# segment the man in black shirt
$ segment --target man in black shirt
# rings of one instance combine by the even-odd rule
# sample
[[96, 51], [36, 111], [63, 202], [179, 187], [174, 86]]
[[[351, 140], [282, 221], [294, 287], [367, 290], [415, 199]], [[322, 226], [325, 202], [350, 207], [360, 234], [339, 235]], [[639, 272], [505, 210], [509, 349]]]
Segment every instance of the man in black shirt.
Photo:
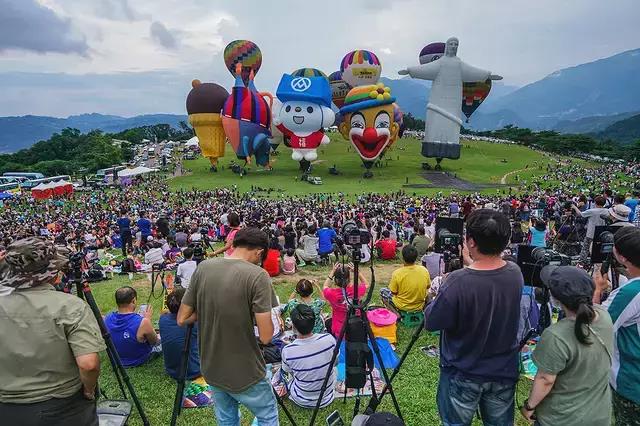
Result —
[[437, 297], [425, 310], [426, 328], [431, 331], [441, 330], [441, 369], [437, 400], [440, 415], [444, 424], [470, 424], [479, 406], [484, 424], [509, 425], [514, 422], [514, 400], [515, 386], [518, 379], [518, 344], [517, 337], [523, 280], [519, 267], [513, 263], [502, 260], [501, 254], [509, 242], [511, 232], [509, 219], [500, 212], [483, 209], [472, 212], [468, 217], [465, 249], [463, 254], [466, 268], [450, 273], [444, 281]]

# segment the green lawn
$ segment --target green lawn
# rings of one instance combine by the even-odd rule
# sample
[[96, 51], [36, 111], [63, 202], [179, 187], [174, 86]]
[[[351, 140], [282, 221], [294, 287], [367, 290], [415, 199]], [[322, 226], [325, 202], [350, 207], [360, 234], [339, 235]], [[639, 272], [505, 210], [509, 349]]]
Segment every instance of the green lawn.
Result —
[[[408, 181], [411, 185], [428, 183], [421, 175], [421, 164], [428, 160], [420, 155], [421, 142], [414, 138], [402, 138], [386, 154], [383, 167], [372, 169], [375, 176], [371, 179], [362, 179], [364, 168], [359, 157], [349, 143], [336, 133], [331, 133], [332, 142], [318, 150], [319, 158], [313, 169], [312, 175], [321, 177], [324, 184], [318, 186], [299, 181], [298, 163], [290, 158], [291, 150], [281, 145], [278, 149], [279, 155], [275, 156], [274, 169], [267, 172], [253, 168], [243, 178], [229, 170], [229, 165], [236, 157], [227, 146], [226, 155], [219, 163], [225, 168], [215, 173], [210, 173], [208, 160], [203, 158], [184, 162], [185, 168], [192, 170], [192, 174], [169, 180], [171, 189], [209, 189], [237, 185], [241, 192], [248, 191], [253, 184], [263, 188], [282, 189], [288, 195], [298, 195], [323, 192], [332, 193], [341, 192], [351, 195], [366, 192], [390, 192], [399, 190]], [[485, 184], [499, 184], [502, 177], [509, 172], [527, 169], [522, 175], [542, 174], [548, 164], [556, 161], [553, 157], [549, 157], [525, 147], [517, 145], [506, 145], [475, 141], [464, 141], [460, 160], [443, 160], [443, 169], [471, 182]], [[452, 188], [406, 188], [407, 192], [422, 194], [433, 194], [439, 191], [448, 191]], [[333, 177], [328, 171], [334, 164], [342, 174]], [[507, 183], [515, 183], [515, 174], [507, 178]], [[496, 192], [492, 189], [486, 192]]]
[[[423, 333], [408, 357], [400, 373], [394, 382], [396, 393], [407, 425], [434, 425], [439, 423], [436, 404], [436, 394], [438, 379], [438, 360], [423, 355], [419, 348], [428, 344], [438, 344], [437, 337], [427, 333]], [[165, 374], [162, 359], [159, 358], [147, 365], [127, 370], [137, 393], [141, 400], [151, 425], [167, 425], [170, 421], [176, 386], [174, 381]], [[93, 292], [103, 313], [113, 310], [115, 305], [114, 298], [115, 289], [121, 286], [130, 284], [128, 277], [116, 276], [113, 280], [93, 284]], [[215, 424], [213, 412], [208, 409], [186, 409], [178, 420], [178, 425], [208, 425]], [[100, 382], [110, 398], [120, 398], [117, 387], [107, 359], [104, 355]], [[321, 425], [325, 424], [324, 418], [334, 410], [339, 410], [346, 421], [351, 419], [354, 400], [348, 398], [345, 406], [341, 399], [335, 401], [329, 408], [322, 410], [316, 424]], [[148, 281], [144, 275], [137, 275], [132, 285], [138, 290], [139, 303], [145, 303], [150, 292]], [[286, 400], [284, 401], [300, 425], [308, 424], [312, 412], [298, 408]], [[400, 355], [410, 340], [413, 330], [399, 326], [399, 344], [397, 353]], [[294, 282], [276, 283], [276, 292], [282, 300], [287, 300], [294, 287]], [[519, 401], [523, 401], [531, 383], [523, 378], [518, 388]], [[320, 278], [326, 276], [326, 269], [313, 267], [305, 270], [306, 275]], [[161, 298], [151, 300], [154, 310], [154, 322], [158, 319], [160, 312]], [[390, 397], [386, 396], [380, 409], [394, 412]], [[253, 417], [243, 409], [242, 425], [249, 425]], [[129, 425], [141, 425], [140, 419], [135, 411]], [[289, 424], [281, 411], [281, 424]], [[361, 411], [366, 405], [369, 399], [363, 398]], [[388, 285], [386, 282], [378, 282], [378, 286]], [[516, 424], [525, 424], [521, 418]], [[376, 294], [374, 302], [379, 302]]]

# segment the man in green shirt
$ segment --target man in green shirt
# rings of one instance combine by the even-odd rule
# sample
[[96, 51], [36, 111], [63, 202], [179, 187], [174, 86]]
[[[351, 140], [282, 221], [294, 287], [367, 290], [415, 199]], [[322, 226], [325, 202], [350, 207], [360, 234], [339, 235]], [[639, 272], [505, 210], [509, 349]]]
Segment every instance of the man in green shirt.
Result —
[[420, 259], [426, 254], [431, 244], [430, 238], [426, 236], [426, 231], [423, 225], [418, 228], [417, 236], [415, 235], [411, 243], [416, 249], [418, 254], [417, 258]]
[[[177, 320], [180, 326], [198, 321], [199, 350], [201, 358], [201, 371], [206, 380], [214, 389], [215, 409], [218, 425], [239, 425], [238, 404], [245, 405], [257, 418], [261, 426], [275, 426], [279, 425], [277, 405], [270, 382], [266, 378], [265, 362], [258, 343], [270, 344], [273, 333], [271, 309], [278, 306], [269, 275], [260, 267], [268, 248], [268, 236], [258, 228], [244, 228], [237, 232], [233, 240], [233, 252], [229, 257], [212, 259], [201, 262], [192, 277], [190, 285], [182, 301]], [[258, 339], [253, 325], [257, 327]]]
[[32, 426], [49, 425], [98, 425], [94, 396], [99, 370], [99, 352], [106, 348], [96, 320], [87, 304], [75, 296], [55, 291], [52, 285], [59, 270], [64, 268], [68, 262], [64, 252], [43, 239], [31, 237], [14, 242], [8, 246], [6, 256], [0, 262], [0, 334], [3, 343], [0, 355], [0, 423], [10, 425]]

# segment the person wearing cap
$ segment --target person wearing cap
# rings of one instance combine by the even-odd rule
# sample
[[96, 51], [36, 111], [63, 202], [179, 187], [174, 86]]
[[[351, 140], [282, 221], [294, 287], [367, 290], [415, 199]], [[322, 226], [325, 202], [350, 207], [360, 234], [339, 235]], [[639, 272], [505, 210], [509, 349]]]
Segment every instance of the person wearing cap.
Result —
[[443, 424], [470, 424], [479, 407], [484, 423], [500, 425], [512, 424], [514, 420], [514, 401], [515, 389], [519, 376], [518, 366], [519, 352], [517, 341], [520, 313], [520, 303], [523, 286], [523, 277], [519, 267], [515, 264], [502, 259], [502, 253], [509, 243], [511, 232], [510, 220], [498, 211], [481, 209], [473, 211], [468, 217], [465, 247], [463, 257], [468, 267], [450, 273], [443, 282], [436, 298], [425, 308], [425, 328], [430, 331], [441, 330], [440, 378], [437, 394], [437, 403], [440, 416]]
[[[613, 321], [614, 346], [612, 367], [609, 381], [613, 390], [613, 405], [616, 425], [636, 425], [640, 419], [640, 266], [640, 229], [633, 227], [625, 227], [617, 231], [614, 236], [614, 246], [613, 253], [618, 263], [625, 267], [628, 280], [624, 283], [620, 279], [620, 287], [612, 291], [604, 303]], [[596, 290], [594, 294], [594, 303], [600, 303], [603, 293], [610, 286], [608, 281], [597, 269], [595, 275]]]
[[631, 213], [631, 209], [627, 206], [623, 204], [616, 204], [609, 209], [609, 218], [611, 222], [610, 226], [618, 227], [622, 227], [633, 226], [629, 219]]
[[98, 425], [94, 395], [100, 367], [99, 353], [106, 348], [96, 320], [88, 305], [78, 297], [56, 291], [52, 285], [59, 271], [65, 269], [68, 263], [66, 251], [41, 238], [30, 237], [15, 241], [7, 247], [4, 259], [0, 260], [0, 334], [3, 343], [0, 355], [0, 423], [8, 425], [38, 426], [43, 425]]
[[541, 279], [550, 290], [554, 305], [559, 306], [566, 316], [545, 330], [531, 357], [538, 369], [528, 398], [521, 408], [522, 415], [529, 421], [536, 420], [539, 425], [587, 426], [611, 425], [611, 392], [608, 384], [613, 352], [613, 323], [606, 310], [592, 303], [595, 288], [592, 278], [582, 269], [570, 266], [545, 266], [541, 272]]

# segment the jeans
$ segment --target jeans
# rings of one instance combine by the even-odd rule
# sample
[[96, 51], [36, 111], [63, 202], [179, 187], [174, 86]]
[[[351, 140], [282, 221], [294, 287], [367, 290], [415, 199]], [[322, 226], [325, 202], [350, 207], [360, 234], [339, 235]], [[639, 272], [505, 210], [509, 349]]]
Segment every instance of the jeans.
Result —
[[0, 423], [15, 426], [62, 426], [71, 425], [98, 426], [98, 418], [96, 412], [96, 402], [85, 399], [81, 390], [70, 397], [59, 399], [52, 399], [37, 403], [24, 404], [0, 403]]
[[270, 383], [266, 378], [259, 382], [248, 389], [240, 393], [233, 393], [213, 387], [214, 407], [218, 426], [240, 426], [240, 419], [238, 405], [242, 404], [256, 417], [260, 426], [279, 426], [277, 403]]
[[437, 402], [440, 418], [445, 426], [470, 425], [477, 410], [479, 407], [483, 425], [500, 426], [514, 425], [514, 405], [515, 383], [489, 382], [481, 382], [455, 376], [441, 370], [437, 396]]

